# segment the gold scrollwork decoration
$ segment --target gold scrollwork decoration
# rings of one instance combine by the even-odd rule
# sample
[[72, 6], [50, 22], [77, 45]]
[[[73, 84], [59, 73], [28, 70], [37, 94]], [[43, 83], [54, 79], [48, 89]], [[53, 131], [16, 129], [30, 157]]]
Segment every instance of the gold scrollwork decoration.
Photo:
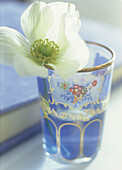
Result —
[[[52, 97], [52, 102], [50, 99], [48, 100], [50, 104], [55, 104], [56, 105], [60, 104], [64, 105], [65, 108], [68, 107], [73, 110], [75, 110], [75, 108], [70, 105], [66, 103], [58, 102], [56, 102], [53, 96], [53, 93], [52, 93], [54, 90], [55, 89], [51, 87], [51, 81], [50, 83], [51, 79], [51, 76], [48, 76], [48, 80], [47, 78], [49, 85], [49, 89], [48, 93], [50, 93]], [[99, 92], [98, 99], [97, 97], [96, 102], [92, 102], [85, 103], [78, 108], [76, 109], [81, 109], [81, 111], [84, 106], [86, 107], [90, 104], [95, 104], [97, 102], [98, 104], [99, 102], [100, 95], [102, 88], [102, 84], [103, 86], [104, 79], [106, 74], [111, 72], [109, 69], [109, 72], [105, 72], [101, 77], [102, 78], [101, 87], [97, 89], [99, 90]], [[52, 77], [54, 78], [58, 78], [59, 77], [55, 77], [53, 73]]]
[[77, 114], [68, 113], [64, 112], [57, 113], [53, 108], [52, 111], [49, 105], [48, 101], [46, 101], [41, 95], [41, 100], [40, 105], [43, 111], [43, 113], [45, 116], [52, 115], [53, 115], [58, 118], [65, 119], [69, 118], [73, 120], [73, 121], [77, 120], [78, 121], [82, 120], [83, 121], [89, 121], [91, 117], [95, 115], [97, 111], [98, 115], [99, 114], [103, 112], [104, 110], [97, 109], [96, 111], [91, 109], [87, 109], [83, 111], [87, 113], [85, 114], [83, 114], [81, 110], [81, 113]]

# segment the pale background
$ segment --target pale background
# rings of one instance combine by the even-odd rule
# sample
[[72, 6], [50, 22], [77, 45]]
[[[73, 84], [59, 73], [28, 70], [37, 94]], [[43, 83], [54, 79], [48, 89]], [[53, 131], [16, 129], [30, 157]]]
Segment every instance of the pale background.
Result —
[[[51, 2], [56, 1], [70, 2], [75, 3], [76, 6], [80, 13], [81, 18], [81, 20], [83, 16], [84, 17], [90, 18], [98, 21], [103, 22], [107, 24], [113, 25], [122, 29], [122, 0], [42, 0], [47, 3]], [[31, 2], [34, 0], [27, 0]]]

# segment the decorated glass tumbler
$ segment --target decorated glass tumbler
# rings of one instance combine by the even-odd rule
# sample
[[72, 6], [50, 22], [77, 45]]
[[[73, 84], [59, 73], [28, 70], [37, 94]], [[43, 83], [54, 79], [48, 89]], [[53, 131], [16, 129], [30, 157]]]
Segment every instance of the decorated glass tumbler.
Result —
[[65, 163], [70, 163], [68, 162], [77, 163], [88, 162], [92, 160], [96, 155], [100, 147], [103, 129], [105, 113], [106, 111], [109, 99], [113, 69], [113, 67], [115, 56], [114, 52], [110, 49], [102, 45], [96, 43], [90, 42], [86, 42], [89, 48], [90, 52], [90, 59], [88, 64], [85, 68], [78, 72], [73, 76], [65, 80], [58, 76], [54, 70], [48, 69], [48, 77], [44, 79], [38, 77], [38, 82], [40, 95], [41, 116], [42, 121], [43, 137], [43, 147], [47, 155], [60, 162]]

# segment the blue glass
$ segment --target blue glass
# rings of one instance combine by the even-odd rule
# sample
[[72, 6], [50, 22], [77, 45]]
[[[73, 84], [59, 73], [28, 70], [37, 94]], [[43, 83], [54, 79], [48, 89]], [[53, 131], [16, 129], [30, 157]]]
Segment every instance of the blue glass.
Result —
[[[54, 70], [48, 70], [48, 77], [44, 79], [38, 78], [39, 91], [40, 95], [40, 105], [43, 112], [41, 113], [43, 133], [43, 146], [48, 155], [54, 159], [61, 162], [66, 163], [72, 162], [75, 163], [79, 163], [91, 161], [96, 155], [100, 147], [102, 136], [104, 121], [105, 114], [107, 107], [109, 99], [113, 69], [113, 60], [111, 63], [112, 57], [112, 51], [100, 45], [92, 43], [87, 43], [90, 51], [90, 59], [85, 71], [76, 73], [75, 75], [71, 77], [66, 80], [62, 79]], [[93, 68], [90, 70], [87, 68]]]
[[[46, 151], [47, 151], [52, 155], [57, 153], [56, 137], [56, 130], [54, 125], [55, 124], [58, 130], [60, 126], [63, 125], [60, 129], [60, 150], [61, 154], [64, 158], [68, 160], [72, 160], [76, 158], [80, 155], [80, 157], [84, 158], [85, 157], [89, 157], [94, 156], [98, 149], [101, 141], [102, 133], [104, 122], [104, 116], [105, 112], [95, 116], [89, 121], [83, 122], [85, 121], [77, 121], [79, 122], [73, 121], [66, 121], [55, 117], [50, 115], [48, 120], [47, 119], [48, 122], [45, 121], [45, 117], [43, 120], [44, 126], [44, 135], [46, 147]], [[80, 153], [81, 136], [82, 132], [84, 137], [83, 142], [83, 147], [81, 151], [81, 156]], [[50, 119], [49, 121], [50, 118], [52, 120], [54, 124], [50, 123]], [[77, 123], [81, 129], [81, 132], [80, 130], [77, 126]]]
[[57, 153], [57, 149], [56, 138], [56, 129], [53, 123], [49, 119], [45, 118], [43, 118], [44, 126], [45, 143], [47, 152], [51, 153], [49, 154], [53, 154]]

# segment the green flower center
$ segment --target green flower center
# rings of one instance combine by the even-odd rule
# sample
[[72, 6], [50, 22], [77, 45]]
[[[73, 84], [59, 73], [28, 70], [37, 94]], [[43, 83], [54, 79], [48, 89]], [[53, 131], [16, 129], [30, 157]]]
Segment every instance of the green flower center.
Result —
[[34, 59], [35, 60], [41, 64], [42, 65], [50, 63], [53, 63], [54, 64], [56, 60], [58, 55], [59, 55], [59, 49], [58, 45], [57, 45], [52, 41], [47, 40], [49, 39], [45, 39], [44, 41], [41, 39], [37, 40], [31, 45], [31, 46], [30, 50], [32, 55]]
[[50, 56], [52, 53], [52, 47], [51, 49], [50, 45], [46, 44], [47, 45], [42, 44], [39, 49], [39, 53], [41, 53], [45, 56]]

